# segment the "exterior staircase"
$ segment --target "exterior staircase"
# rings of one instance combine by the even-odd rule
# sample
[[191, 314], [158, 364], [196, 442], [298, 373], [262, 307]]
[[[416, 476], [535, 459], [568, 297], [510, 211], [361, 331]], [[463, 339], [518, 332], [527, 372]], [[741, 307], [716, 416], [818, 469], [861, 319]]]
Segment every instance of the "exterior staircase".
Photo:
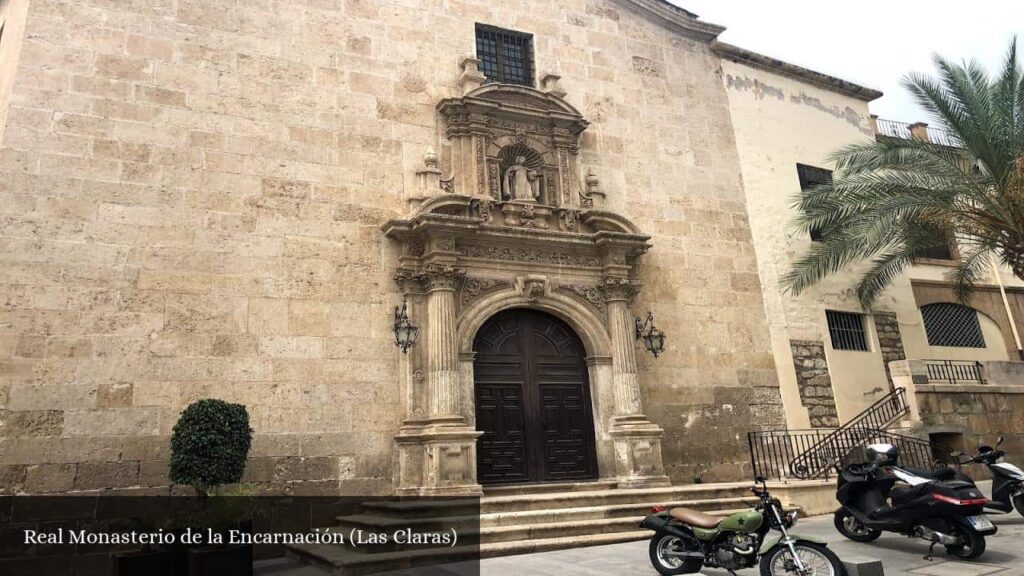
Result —
[[492, 488], [480, 500], [450, 501], [421, 500], [365, 503], [358, 514], [338, 517], [333, 531], [347, 534], [354, 528], [372, 532], [392, 532], [395, 528], [410, 527], [420, 532], [456, 528], [460, 544], [452, 548], [390, 549], [386, 547], [352, 547], [348, 545], [295, 545], [289, 547], [288, 556], [332, 570], [333, 574], [345, 576], [411, 568], [445, 562], [623, 542], [649, 538], [652, 533], [637, 526], [653, 505], [691, 507], [711, 514], [725, 515], [750, 508], [755, 502], [749, 491], [750, 483], [694, 485], [641, 489], [617, 489], [614, 482], [592, 482]]
[[899, 447], [901, 462], [908, 466], [929, 467], [932, 463], [932, 446], [928, 441], [902, 433], [909, 430], [904, 419], [910, 412], [905, 388], [897, 388], [875, 402], [847, 423], [835, 429], [793, 430], [774, 430], [748, 433], [752, 465], [756, 474], [768, 477], [807, 479], [827, 478], [834, 473], [834, 465], [843, 464], [853, 450], [872, 443], [888, 443]]

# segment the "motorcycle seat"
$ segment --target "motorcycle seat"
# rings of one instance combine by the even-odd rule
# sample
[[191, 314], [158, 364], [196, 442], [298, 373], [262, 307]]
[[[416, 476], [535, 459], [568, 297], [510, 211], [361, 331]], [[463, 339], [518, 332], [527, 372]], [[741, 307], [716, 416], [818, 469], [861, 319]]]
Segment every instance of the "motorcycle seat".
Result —
[[709, 515], [697, 510], [682, 508], [673, 508], [668, 512], [672, 518], [689, 525], [701, 528], [715, 528], [724, 518]]

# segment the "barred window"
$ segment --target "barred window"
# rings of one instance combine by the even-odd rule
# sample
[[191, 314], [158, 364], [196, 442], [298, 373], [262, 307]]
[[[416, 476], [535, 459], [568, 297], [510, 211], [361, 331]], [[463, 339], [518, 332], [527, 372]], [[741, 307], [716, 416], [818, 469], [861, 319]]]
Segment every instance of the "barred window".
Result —
[[985, 343], [977, 313], [974, 309], [962, 305], [950, 303], [937, 303], [920, 307], [928, 342], [933, 346], [976, 348], [985, 348]]
[[[832, 183], [832, 171], [802, 164], [797, 164], [797, 169], [801, 190], [805, 191], [814, 186], [819, 185]], [[822, 240], [823, 235], [821, 230], [815, 229], [810, 230], [810, 237], [812, 241], [818, 241]]]
[[826, 313], [829, 331], [833, 349], [838, 350], [869, 351], [864, 326], [864, 315], [856, 313], [851, 313], [827, 310]]
[[534, 86], [534, 69], [532, 35], [483, 25], [476, 24], [477, 57], [480, 61], [480, 67], [488, 82], [495, 82], [530, 86]]

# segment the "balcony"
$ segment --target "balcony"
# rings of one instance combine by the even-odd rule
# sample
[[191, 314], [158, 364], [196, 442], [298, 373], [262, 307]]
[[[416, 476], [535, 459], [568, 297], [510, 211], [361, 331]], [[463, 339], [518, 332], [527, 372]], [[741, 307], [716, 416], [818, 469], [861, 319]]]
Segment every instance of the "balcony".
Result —
[[930, 127], [924, 122], [908, 123], [884, 119], [872, 115], [871, 122], [876, 137], [884, 137], [908, 140], [918, 140], [950, 147], [961, 147], [960, 143], [954, 134], [947, 130]]

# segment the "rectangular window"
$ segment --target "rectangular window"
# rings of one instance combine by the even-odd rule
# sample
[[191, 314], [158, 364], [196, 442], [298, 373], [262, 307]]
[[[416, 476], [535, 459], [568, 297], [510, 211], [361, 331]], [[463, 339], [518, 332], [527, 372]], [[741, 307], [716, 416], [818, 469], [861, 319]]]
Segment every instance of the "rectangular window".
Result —
[[476, 24], [476, 35], [477, 57], [480, 61], [480, 68], [489, 82], [534, 86], [534, 68], [532, 35], [483, 25]]
[[864, 325], [864, 315], [856, 313], [851, 313], [828, 310], [826, 313], [832, 348], [838, 350], [869, 351]]
[[[797, 168], [800, 186], [803, 192], [814, 186], [824, 184], [832, 184], [832, 171], [802, 164], [797, 164]], [[822, 238], [822, 231], [815, 229], [811, 229], [810, 236], [812, 241], [820, 241]]]

